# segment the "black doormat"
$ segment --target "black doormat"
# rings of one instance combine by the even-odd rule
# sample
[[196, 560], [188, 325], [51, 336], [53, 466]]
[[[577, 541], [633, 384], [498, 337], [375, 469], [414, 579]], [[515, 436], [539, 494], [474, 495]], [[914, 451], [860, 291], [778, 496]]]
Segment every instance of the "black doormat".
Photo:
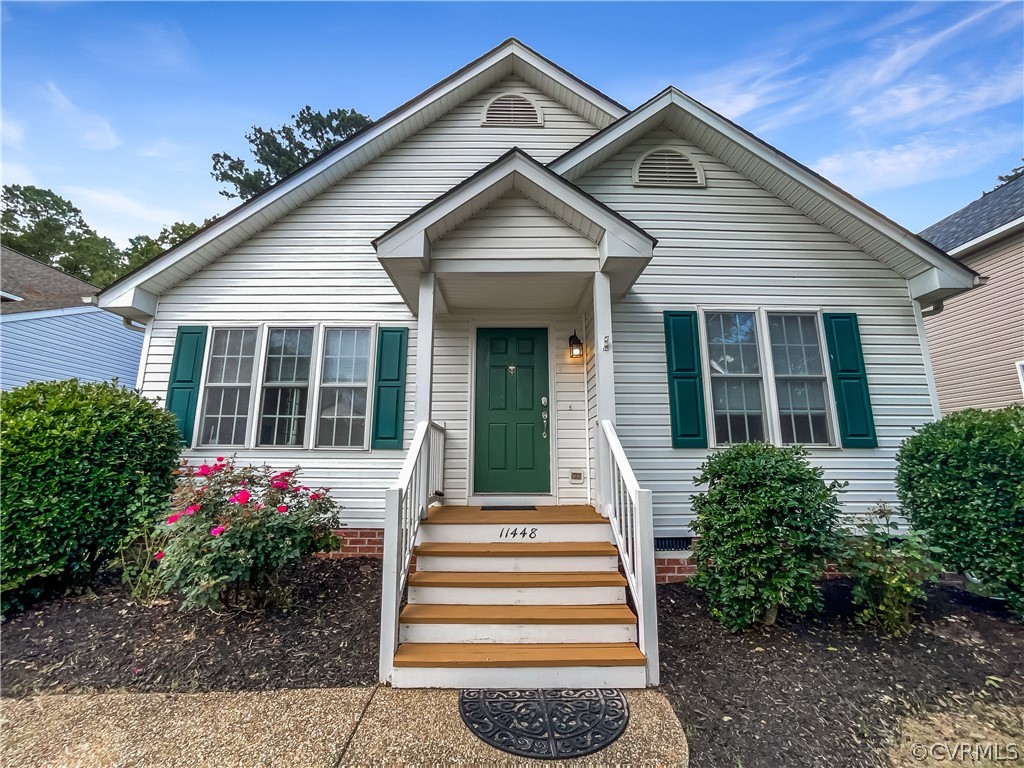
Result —
[[608, 746], [624, 732], [629, 720], [628, 704], [622, 692], [616, 689], [528, 689], [524, 690], [462, 690], [460, 696], [460, 713], [466, 726], [484, 742], [500, 750], [520, 756], [538, 759], [567, 759], [592, 754]]
[[493, 505], [489, 506], [482, 506], [481, 511], [523, 511], [536, 510], [538, 507], [531, 505]]

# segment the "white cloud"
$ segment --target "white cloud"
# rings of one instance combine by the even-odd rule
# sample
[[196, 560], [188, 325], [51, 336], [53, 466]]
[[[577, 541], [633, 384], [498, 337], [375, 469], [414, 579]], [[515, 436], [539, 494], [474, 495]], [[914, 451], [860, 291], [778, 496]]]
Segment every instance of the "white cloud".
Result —
[[143, 203], [137, 198], [115, 190], [73, 186], [66, 186], [59, 191], [62, 195], [72, 200], [82, 210], [86, 220], [101, 234], [109, 237], [120, 246], [127, 246], [129, 238], [141, 233], [154, 233], [164, 226], [186, 218], [181, 211]]
[[54, 82], [48, 81], [46, 89], [46, 95], [54, 112], [65, 124], [66, 129], [73, 134], [85, 146], [92, 149], [109, 150], [120, 146], [121, 142], [107, 119], [78, 107], [57, 86]]
[[137, 71], [141, 69], [166, 72], [179, 72], [191, 70], [193, 66], [192, 47], [182, 28], [178, 25], [166, 23], [133, 23], [108, 28], [108, 37], [92, 40], [84, 46], [86, 51], [96, 58], [112, 66]]
[[160, 138], [139, 150], [139, 154], [144, 157], [160, 158], [179, 153], [183, 148], [181, 144], [175, 142], [165, 138]]
[[961, 137], [934, 136], [929, 134], [918, 135], [905, 142], [887, 147], [862, 149], [839, 153], [822, 158], [812, 165], [815, 170], [854, 195], [861, 196], [882, 190], [906, 188], [925, 182], [945, 178], [953, 178], [970, 173], [1017, 145], [1020, 138], [1015, 130], [1001, 133], [977, 134]]
[[20, 146], [24, 138], [25, 133], [23, 125], [19, 122], [12, 120], [0, 113], [0, 134], [4, 145], [15, 147]]

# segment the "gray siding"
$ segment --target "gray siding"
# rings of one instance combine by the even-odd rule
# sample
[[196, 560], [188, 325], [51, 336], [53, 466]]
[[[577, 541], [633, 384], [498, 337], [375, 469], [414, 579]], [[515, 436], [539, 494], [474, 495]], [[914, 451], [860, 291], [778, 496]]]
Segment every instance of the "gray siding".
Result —
[[67, 310], [47, 311], [44, 316], [33, 313], [5, 315], [0, 322], [0, 388], [7, 390], [29, 382], [77, 378], [83, 381], [106, 381], [115, 378], [128, 387], [135, 387], [143, 335], [125, 328], [120, 317], [96, 308], [75, 308]]
[[[617, 429], [641, 485], [654, 491], [656, 534], [664, 536], [689, 534], [690, 496], [696, 490], [693, 480], [707, 451], [672, 449], [670, 441], [668, 394], [662, 312], [704, 306], [821, 308], [827, 311], [855, 311], [858, 315], [879, 442], [878, 449], [813, 448], [813, 461], [825, 469], [827, 478], [850, 481], [843, 498], [846, 511], [859, 512], [881, 501], [894, 502], [894, 457], [899, 444], [917, 426], [933, 419], [925, 362], [905, 279], [705, 152], [666, 129], [658, 129], [582, 179], [580, 186], [658, 238], [655, 257], [631, 291], [613, 309]], [[631, 177], [632, 164], [642, 152], [664, 144], [681, 146], [705, 166], [707, 189], [634, 188]]]
[[986, 284], [946, 301], [942, 313], [925, 319], [925, 325], [940, 404], [943, 413], [969, 408], [999, 408], [1024, 399], [1014, 364], [1024, 359], [1024, 236], [1018, 233], [965, 258], [964, 263], [988, 279]]

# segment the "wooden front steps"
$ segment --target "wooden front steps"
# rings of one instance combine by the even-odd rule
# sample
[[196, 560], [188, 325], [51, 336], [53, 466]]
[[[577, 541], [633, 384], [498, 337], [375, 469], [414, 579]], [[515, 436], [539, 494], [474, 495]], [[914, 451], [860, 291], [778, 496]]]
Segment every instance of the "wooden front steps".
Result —
[[408, 602], [399, 616], [399, 644], [392, 673], [392, 684], [399, 687], [645, 687], [647, 662], [637, 646], [637, 618], [625, 601], [626, 581], [618, 570], [618, 555], [608, 522], [589, 506], [564, 506], [522, 510], [483, 510], [478, 507], [433, 507], [421, 525], [416, 547], [417, 569], [408, 579]]

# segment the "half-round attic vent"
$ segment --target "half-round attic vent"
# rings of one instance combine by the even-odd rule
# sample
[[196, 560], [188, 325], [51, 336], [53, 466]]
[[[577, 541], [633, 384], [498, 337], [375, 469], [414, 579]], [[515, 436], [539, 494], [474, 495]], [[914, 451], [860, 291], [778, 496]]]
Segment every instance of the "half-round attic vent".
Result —
[[543, 117], [539, 107], [527, 97], [519, 94], [502, 94], [493, 99], [485, 108], [482, 125], [489, 126], [539, 126], [543, 124]]
[[641, 157], [634, 166], [633, 177], [634, 184], [643, 185], [686, 187], [705, 187], [705, 177], [702, 167], [687, 154], [681, 150], [669, 147], [663, 147], [652, 150]]

